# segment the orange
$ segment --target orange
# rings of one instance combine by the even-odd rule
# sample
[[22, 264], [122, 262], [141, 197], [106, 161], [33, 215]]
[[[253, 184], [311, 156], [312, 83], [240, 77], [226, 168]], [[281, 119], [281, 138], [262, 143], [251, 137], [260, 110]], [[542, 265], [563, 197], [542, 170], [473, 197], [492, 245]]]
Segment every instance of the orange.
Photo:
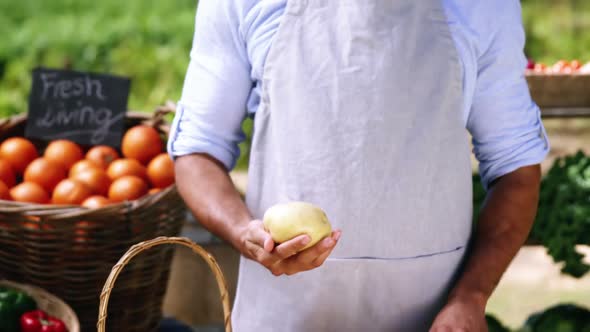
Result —
[[44, 153], [45, 158], [61, 164], [68, 170], [79, 160], [83, 159], [83, 152], [81, 148], [75, 143], [71, 141], [67, 140], [57, 140], [50, 143], [47, 147]]
[[131, 201], [139, 198], [145, 195], [148, 191], [148, 187], [146, 182], [140, 178], [136, 176], [124, 176], [119, 178], [113, 182], [109, 190], [108, 197], [111, 201], [116, 202]]
[[0, 145], [0, 158], [6, 160], [11, 165], [13, 170], [18, 174], [22, 174], [26, 168], [28, 164], [38, 157], [37, 151], [34, 145], [28, 140], [21, 137], [14, 137], [6, 140]]
[[93, 161], [91, 160], [84, 159], [79, 161], [78, 161], [70, 168], [69, 173], [69, 177], [73, 177], [76, 174], [89, 169], [96, 168], [100, 169], [101, 167]]
[[167, 153], [162, 153], [153, 159], [148, 165], [147, 170], [147, 174], [150, 181], [153, 186], [157, 188], [165, 188], [173, 184], [175, 180], [174, 163]]
[[106, 195], [110, 186], [111, 182], [110, 178], [104, 170], [100, 168], [91, 168], [75, 174], [70, 178], [77, 180], [85, 185], [90, 188], [93, 194], [100, 195]]
[[49, 203], [49, 195], [39, 184], [31, 182], [24, 182], [17, 185], [10, 190], [10, 195], [13, 200], [19, 202], [26, 202], [31, 203], [44, 204]]
[[66, 178], [67, 174], [65, 168], [60, 164], [54, 162], [43, 157], [40, 157], [31, 162], [24, 172], [24, 181], [37, 183], [43, 187], [46, 192], [50, 193], [60, 181]]
[[16, 183], [16, 175], [10, 163], [4, 159], [0, 159], [0, 181], [4, 182], [4, 184], [10, 188], [14, 186]]
[[115, 160], [120, 158], [120, 157], [117, 151], [111, 147], [102, 145], [96, 146], [90, 149], [86, 154], [85, 159], [90, 160], [97, 164], [98, 166], [104, 168], [102, 169], [107, 169], [110, 164]]
[[93, 195], [95, 196], [91, 196], [82, 202], [81, 206], [89, 208], [94, 209], [106, 206], [113, 203], [109, 200], [109, 199], [103, 196], [97, 195]]
[[147, 171], [145, 167], [135, 159], [118, 159], [110, 164], [107, 170], [107, 173], [111, 180], [115, 180], [123, 176], [129, 175], [133, 175], [147, 180]]
[[92, 191], [84, 184], [76, 180], [70, 179], [65, 179], [60, 182], [55, 188], [53, 192], [52, 199], [52, 203], [56, 204], [75, 205], [81, 204], [83, 201], [92, 195]]
[[122, 153], [127, 158], [132, 158], [137, 160], [143, 164], [147, 164], [150, 160], [163, 151], [163, 142], [157, 130], [152, 127], [144, 125], [138, 125], [128, 130], [125, 134], [122, 141]]

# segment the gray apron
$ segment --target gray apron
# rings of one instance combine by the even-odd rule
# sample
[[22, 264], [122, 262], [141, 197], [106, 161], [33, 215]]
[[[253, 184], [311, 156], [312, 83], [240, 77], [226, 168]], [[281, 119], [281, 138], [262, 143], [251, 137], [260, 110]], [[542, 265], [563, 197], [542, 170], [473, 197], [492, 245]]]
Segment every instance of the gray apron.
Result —
[[362, 331], [427, 331], [434, 317], [440, 309], [462, 261], [471, 232], [472, 206], [470, 148], [463, 115], [462, 69], [441, 3], [437, 0], [289, 0], [286, 11], [267, 58], [262, 83], [262, 102], [256, 113], [246, 202], [255, 217], [261, 218], [266, 209], [276, 203], [297, 200], [308, 201], [324, 208], [334, 227], [344, 230], [339, 245], [321, 268], [291, 276], [275, 277], [258, 263], [242, 258], [232, 320], [237, 332]]

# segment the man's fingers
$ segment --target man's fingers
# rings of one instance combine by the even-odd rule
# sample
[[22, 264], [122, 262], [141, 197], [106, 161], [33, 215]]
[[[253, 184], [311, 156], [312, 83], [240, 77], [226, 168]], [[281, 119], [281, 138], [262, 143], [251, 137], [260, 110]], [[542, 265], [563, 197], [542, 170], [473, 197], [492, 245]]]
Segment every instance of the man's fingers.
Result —
[[324, 262], [329, 256], [332, 252], [335, 247], [336, 246], [332, 246], [332, 248], [331, 248], [316, 258], [311, 262], [311, 264], [314, 268], [317, 267], [321, 266]]
[[274, 242], [269, 234], [267, 234], [266, 233], [265, 238], [263, 245], [263, 249], [268, 253], [272, 252], [273, 248], [275, 247], [275, 243]]
[[286, 259], [296, 254], [308, 244], [312, 239], [307, 235], [300, 235], [286, 242], [282, 243], [276, 247], [273, 253], [281, 260]]
[[263, 248], [267, 252], [271, 252], [274, 247], [274, 242], [271, 237], [269, 233], [265, 231], [262, 221], [258, 220], [253, 220], [249, 226], [249, 230], [248, 241]]
[[307, 249], [299, 254], [297, 257], [297, 263], [309, 264], [311, 265], [316, 259], [327, 254], [328, 255], [336, 245], [341, 233], [340, 231], [334, 231], [330, 236], [325, 238], [312, 247]]

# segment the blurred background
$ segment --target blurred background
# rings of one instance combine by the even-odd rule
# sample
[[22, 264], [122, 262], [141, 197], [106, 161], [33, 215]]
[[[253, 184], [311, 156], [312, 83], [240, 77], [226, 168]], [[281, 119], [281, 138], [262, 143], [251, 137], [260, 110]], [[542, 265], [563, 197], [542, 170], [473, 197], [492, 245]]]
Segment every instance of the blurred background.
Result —
[[[75, 69], [111, 73], [132, 77], [132, 85], [129, 109], [150, 111], [167, 100], [177, 100], [180, 96], [193, 35], [196, 0], [168, 0], [164, 1], [148, 0], [103, 0], [99, 1], [81, 0], [0, 0], [0, 117], [27, 111], [27, 95], [30, 89], [31, 69], [40, 65], [59, 68], [66, 67]], [[522, 0], [523, 14], [528, 40], [526, 48], [527, 55], [535, 60], [551, 64], [561, 59], [590, 61], [590, 0]], [[246, 164], [248, 146], [245, 141], [239, 167], [243, 168]], [[251, 127], [250, 121], [246, 121], [245, 126], [248, 133]]]
[[[132, 83], [129, 110], [150, 111], [169, 100], [177, 101], [180, 95], [191, 46], [197, 0], [45, 0], [0, 0], [0, 116], [5, 117], [27, 111], [27, 104], [32, 68], [42, 66], [108, 73], [132, 77]], [[511, 327], [519, 326], [530, 313], [556, 303], [569, 301], [590, 306], [590, 278], [572, 278], [561, 273], [559, 265], [555, 265], [542, 247], [531, 247], [521, 252], [490, 303], [489, 310]], [[583, 63], [590, 61], [590, 0], [522, 0], [523, 16], [528, 40], [526, 48], [527, 55], [536, 61], [551, 64], [561, 59], [571, 60], [578, 59]], [[543, 165], [546, 172], [557, 157], [572, 154], [581, 149], [590, 154], [590, 121], [586, 119], [553, 119], [545, 121], [553, 148], [551, 156]], [[241, 180], [247, 164], [248, 145], [248, 140], [242, 144], [242, 155], [234, 178]], [[251, 133], [251, 121], [245, 120], [244, 127], [246, 132]]]

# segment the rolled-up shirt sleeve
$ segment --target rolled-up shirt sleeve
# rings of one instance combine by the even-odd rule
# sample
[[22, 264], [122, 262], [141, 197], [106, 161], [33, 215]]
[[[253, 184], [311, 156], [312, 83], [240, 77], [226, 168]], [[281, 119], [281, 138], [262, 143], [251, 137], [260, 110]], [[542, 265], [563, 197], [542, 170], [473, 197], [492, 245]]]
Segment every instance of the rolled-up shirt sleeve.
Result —
[[496, 179], [519, 168], [540, 163], [546, 156], [549, 151], [549, 143], [540, 116], [540, 110], [531, 98], [525, 75], [526, 58], [524, 52], [525, 35], [522, 23], [520, 4], [518, 0], [503, 1], [511, 4], [503, 9], [504, 18], [499, 21], [492, 38], [478, 60], [478, 74], [473, 101], [467, 123], [467, 127], [472, 136], [475, 155], [479, 162], [479, 170], [485, 189]]
[[182, 94], [171, 129], [168, 142], [168, 151], [173, 158], [194, 153], [205, 153], [220, 161], [229, 171], [234, 167], [240, 152], [238, 145], [245, 137], [241, 128], [246, 112], [247, 101], [253, 85], [250, 75], [250, 69], [244, 41], [239, 31], [240, 20], [234, 7], [236, 2], [231, 0], [200, 0], [198, 6], [191, 57], [185, 80]]

